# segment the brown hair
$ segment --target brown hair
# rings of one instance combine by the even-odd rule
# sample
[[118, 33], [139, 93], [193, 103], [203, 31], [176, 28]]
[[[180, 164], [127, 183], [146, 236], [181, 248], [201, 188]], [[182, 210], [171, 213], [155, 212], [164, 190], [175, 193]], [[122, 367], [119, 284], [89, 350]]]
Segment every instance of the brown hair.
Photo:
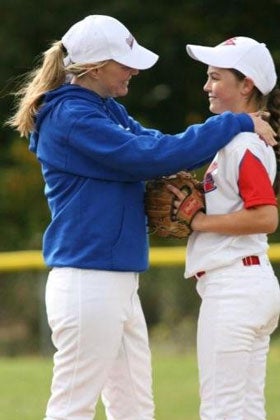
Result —
[[280, 190], [280, 89], [276, 86], [270, 93], [267, 98], [266, 109], [270, 114], [268, 121], [276, 133], [277, 134], [276, 138], [277, 144], [274, 148], [277, 164], [277, 171], [276, 178], [274, 182], [274, 189], [276, 194], [278, 194]]
[[[273, 186], [276, 195], [280, 192], [280, 90], [277, 86], [266, 96], [261, 93], [255, 86], [252, 95], [250, 99], [254, 99], [259, 106], [259, 109], [269, 112], [269, 117], [267, 120], [276, 133], [276, 138], [277, 144], [274, 148], [276, 158], [277, 166], [277, 171], [275, 180]], [[242, 73], [235, 69], [230, 69], [231, 72], [236, 76], [238, 80], [243, 80], [246, 76]]]

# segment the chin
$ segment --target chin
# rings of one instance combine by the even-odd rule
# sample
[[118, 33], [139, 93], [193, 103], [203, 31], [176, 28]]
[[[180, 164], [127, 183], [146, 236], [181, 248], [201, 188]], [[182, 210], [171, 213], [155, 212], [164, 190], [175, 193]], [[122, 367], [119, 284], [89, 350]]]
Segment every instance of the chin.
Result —
[[121, 91], [117, 91], [119, 92], [115, 92], [110, 95], [112, 98], [117, 98], [125, 96], [127, 93], [128, 92]]
[[128, 90], [129, 89], [125, 88], [120, 90], [119, 91], [116, 96], [118, 97], [122, 97], [127, 95], [128, 94]]
[[222, 106], [217, 106], [217, 104], [210, 104], [209, 109], [213, 114], [220, 114], [224, 112], [230, 110]]
[[209, 110], [214, 114], [220, 114], [221, 112], [222, 111], [218, 111], [217, 108], [214, 107], [210, 105]]

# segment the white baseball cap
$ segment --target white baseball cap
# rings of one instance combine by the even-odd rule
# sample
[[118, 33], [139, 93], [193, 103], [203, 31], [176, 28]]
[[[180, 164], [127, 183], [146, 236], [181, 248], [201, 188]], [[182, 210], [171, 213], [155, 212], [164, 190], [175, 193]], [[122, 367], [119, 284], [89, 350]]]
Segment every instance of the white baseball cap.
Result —
[[62, 38], [62, 42], [67, 51], [68, 55], [65, 60], [65, 64], [68, 62], [83, 64], [88, 63], [96, 63], [102, 61], [111, 59], [119, 63], [135, 69], [143, 70], [152, 67], [160, 57], [151, 51], [139, 45], [135, 39], [123, 24], [113, 17], [101, 15], [90, 15], [73, 25]]
[[260, 43], [253, 39], [247, 37], [239, 36], [227, 40], [220, 44], [214, 47], [209, 47], [197, 45], [193, 45], [187, 44], [186, 49], [188, 54], [192, 58], [210, 66], [231, 69], [235, 69], [239, 71], [254, 82], [254, 84], [260, 91], [263, 95], [267, 95], [275, 86], [277, 79], [275, 67], [272, 56], [264, 43]]

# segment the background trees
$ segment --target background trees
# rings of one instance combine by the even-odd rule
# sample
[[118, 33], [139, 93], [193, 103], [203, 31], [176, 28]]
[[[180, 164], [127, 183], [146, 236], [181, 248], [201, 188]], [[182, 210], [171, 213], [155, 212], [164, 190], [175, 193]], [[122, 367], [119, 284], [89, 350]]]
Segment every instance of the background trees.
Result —
[[[48, 222], [49, 214], [43, 195], [43, 187], [39, 166], [28, 149], [28, 140], [19, 138], [17, 134], [2, 124], [12, 112], [13, 100], [11, 93], [16, 92], [22, 75], [32, 69], [41, 53], [46, 49], [53, 40], [60, 39], [71, 24], [89, 14], [109, 14], [121, 20], [141, 43], [159, 54], [161, 58], [154, 68], [143, 72], [131, 83], [129, 96], [122, 99], [133, 116], [147, 126], [159, 128], [163, 131], [172, 133], [183, 130], [186, 125], [204, 120], [209, 115], [207, 99], [201, 90], [205, 79], [205, 66], [190, 59], [185, 52], [185, 43], [214, 45], [227, 38], [237, 35], [250, 36], [266, 43], [273, 55], [279, 72], [280, 66], [279, 28], [280, 8], [280, 0], [267, 0], [264, 5], [259, 5], [249, 0], [232, 0], [227, 2], [216, 0], [169, 1], [165, 0], [96, 0], [1, 0], [0, 9], [1, 15], [0, 38], [1, 63], [0, 72], [0, 251], [27, 249], [40, 249], [42, 233]], [[166, 319], [171, 319], [168, 309], [175, 298], [177, 309], [172, 309], [173, 316], [178, 319], [185, 311], [186, 304], [182, 300], [181, 284], [173, 283], [164, 277], [163, 271], [145, 275], [163, 278], [162, 282], [144, 283], [143, 291], [147, 316], [150, 323], [157, 323], [166, 313]], [[163, 245], [168, 244], [153, 237], [151, 241], [152, 245]], [[278, 232], [270, 237], [270, 241], [280, 241]], [[1, 296], [12, 298], [3, 287]], [[189, 308], [195, 312], [191, 293]], [[166, 285], [164, 297], [163, 290], [158, 291], [162, 284]], [[20, 290], [26, 302], [29, 295]], [[177, 279], [178, 273], [169, 274]], [[167, 241], [170, 246], [177, 241]], [[34, 329], [34, 319], [30, 328]]]
[[139, 41], [159, 54], [161, 58], [155, 67], [147, 71], [142, 72], [138, 78], [133, 79], [129, 95], [123, 99], [131, 114], [148, 126], [153, 126], [170, 133], [182, 130], [188, 124], [201, 121], [209, 115], [207, 100], [202, 91], [202, 86], [205, 79], [205, 66], [195, 62], [188, 57], [185, 50], [185, 43], [197, 43], [214, 45], [229, 37], [236, 35], [251, 36], [268, 44], [279, 69], [280, 61], [279, 34], [280, 0], [269, 0], [261, 9], [248, 0], [233, 0], [229, 2], [209, 0], [176, 1], [156, 0], [152, 2], [144, 0], [85, 0], [76, 1], [70, 0], [1, 0], [0, 50], [1, 54], [0, 81], [0, 149], [0, 227], [1, 233], [0, 250], [41, 248], [41, 234], [48, 220], [48, 210], [43, 198], [41, 178], [38, 165], [28, 151], [28, 143], [26, 139], [19, 139], [17, 134], [2, 124], [12, 112], [13, 100], [11, 93], [16, 91], [22, 75], [33, 67], [42, 53], [52, 41], [61, 37], [71, 24], [89, 14], [108, 14], [116, 17], [128, 26]]

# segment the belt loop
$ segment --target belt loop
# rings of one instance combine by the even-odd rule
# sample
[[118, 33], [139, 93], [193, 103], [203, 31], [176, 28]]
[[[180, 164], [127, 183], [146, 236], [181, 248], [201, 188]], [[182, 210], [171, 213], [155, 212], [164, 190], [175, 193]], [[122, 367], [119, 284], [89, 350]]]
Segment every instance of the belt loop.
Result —
[[244, 257], [242, 260], [244, 266], [259, 265], [260, 265], [260, 260], [258, 256], [246, 256], [248, 257]]
[[[242, 262], [244, 266], [260, 265], [261, 264], [259, 256], [251, 255], [253, 256], [247, 256], [243, 258], [242, 257]], [[195, 277], [198, 279], [205, 275], [207, 273], [204, 271], [200, 271], [195, 274]]]
[[206, 274], [206, 272], [204, 271], [199, 271], [201, 272], [198, 272], [194, 275], [198, 278], [199, 278]]

